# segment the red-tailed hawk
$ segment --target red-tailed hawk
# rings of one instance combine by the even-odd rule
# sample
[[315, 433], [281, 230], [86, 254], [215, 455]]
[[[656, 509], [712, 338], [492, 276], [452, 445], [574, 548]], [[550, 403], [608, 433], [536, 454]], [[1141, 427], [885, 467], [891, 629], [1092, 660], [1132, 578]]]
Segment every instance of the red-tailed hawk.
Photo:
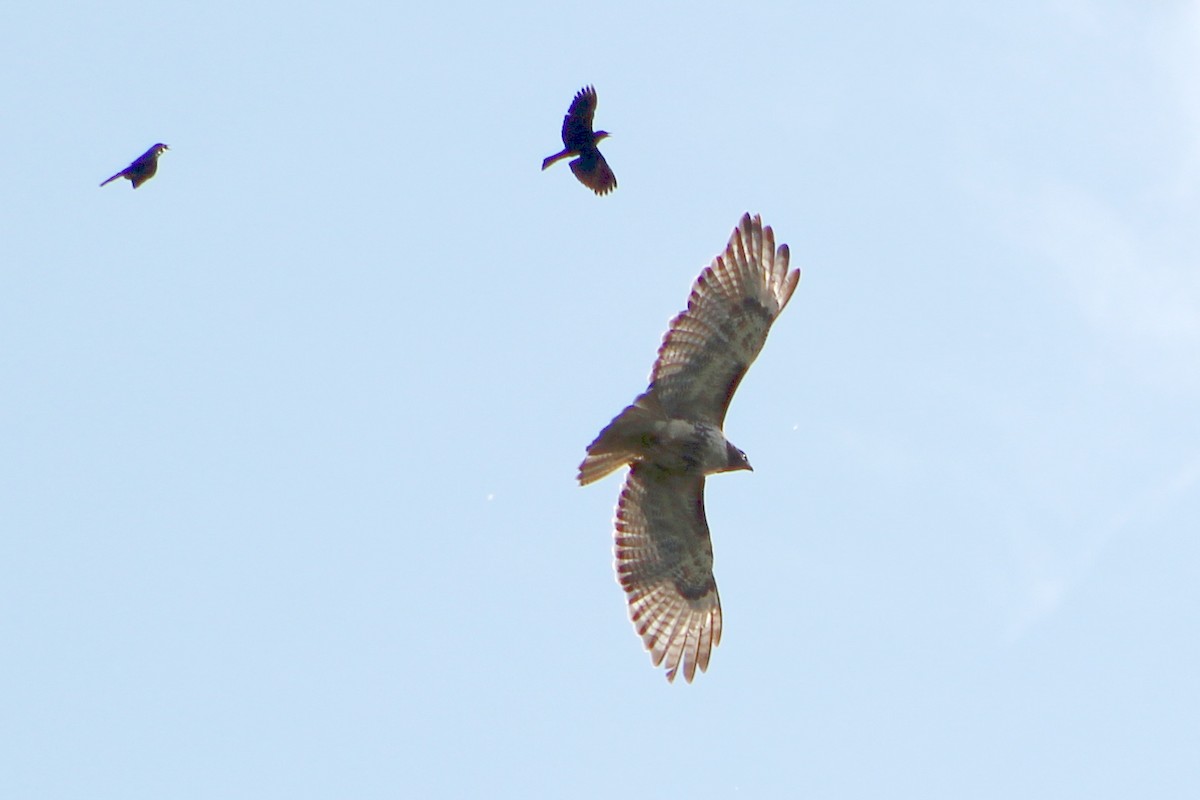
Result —
[[597, 95], [593, 87], [587, 86], [577, 93], [563, 121], [562, 132], [563, 150], [543, 160], [542, 170], [547, 169], [551, 164], [574, 155], [579, 156], [568, 164], [579, 181], [599, 195], [604, 195], [617, 187], [615, 176], [597, 147], [598, 143], [611, 134], [603, 130], [593, 132], [593, 119], [597, 103]]
[[157, 161], [162, 152], [170, 149], [166, 144], [157, 143], [136, 159], [125, 169], [112, 176], [99, 185], [102, 187], [115, 180], [123, 177], [130, 180], [134, 189], [154, 176], [157, 170]]
[[667, 679], [672, 682], [681, 666], [685, 680], [691, 683], [697, 667], [705, 672], [713, 647], [719, 643], [722, 623], [720, 603], [712, 569], [713, 554], [704, 506], [705, 475], [751, 468], [746, 455], [725, 438], [722, 426], [731, 399], [745, 373], [762, 348], [772, 324], [790, 300], [800, 278], [799, 269], [788, 273], [789, 253], [786, 243], [776, 249], [772, 230], [747, 214], [742, 217], [726, 248], [695, 280], [686, 310], [676, 316], [662, 342], [647, 390], [615, 418], [589, 446], [577, 478], [584, 486], [627, 464], [631, 466], [616, 509], [615, 552], [617, 578], [627, 594], [631, 619], [656, 665], [665, 665]]

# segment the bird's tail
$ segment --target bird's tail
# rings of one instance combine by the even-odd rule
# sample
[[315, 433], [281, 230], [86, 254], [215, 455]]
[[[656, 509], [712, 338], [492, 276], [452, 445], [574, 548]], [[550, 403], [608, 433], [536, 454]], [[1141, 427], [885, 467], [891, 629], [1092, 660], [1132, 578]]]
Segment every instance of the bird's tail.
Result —
[[564, 149], [564, 150], [544, 159], [542, 166], [542, 170], [546, 169], [551, 165], [573, 154], [568, 150]]
[[581, 485], [587, 485], [604, 477], [616, 470], [641, 458], [649, 444], [648, 437], [652, 435], [652, 425], [664, 417], [658, 402], [652, 395], [644, 394], [624, 410], [606, 427], [588, 447], [586, 456], [579, 468], [578, 479]]
[[101, 183], [100, 186], [102, 187], [108, 184], [121, 177], [125, 173], [119, 172], [108, 179]]

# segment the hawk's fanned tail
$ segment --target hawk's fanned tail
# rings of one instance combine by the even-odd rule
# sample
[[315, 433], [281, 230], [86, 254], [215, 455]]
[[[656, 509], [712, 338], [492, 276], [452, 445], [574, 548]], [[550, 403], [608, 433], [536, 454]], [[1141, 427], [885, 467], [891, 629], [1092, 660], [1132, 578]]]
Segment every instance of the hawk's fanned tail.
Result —
[[558, 153], [545, 158], [542, 165], [542, 169], [543, 171], [553, 164], [572, 155], [571, 151], [564, 149]]
[[606, 427], [588, 447], [586, 456], [579, 468], [578, 479], [581, 485], [587, 485], [638, 459], [646, 446], [645, 436], [653, 422], [663, 418], [660, 406], [650, 394], [644, 394], [624, 410]]
[[603, 478], [612, 472], [628, 464], [632, 459], [632, 452], [619, 451], [595, 454], [589, 453], [580, 466], [577, 478], [581, 485], [587, 485]]

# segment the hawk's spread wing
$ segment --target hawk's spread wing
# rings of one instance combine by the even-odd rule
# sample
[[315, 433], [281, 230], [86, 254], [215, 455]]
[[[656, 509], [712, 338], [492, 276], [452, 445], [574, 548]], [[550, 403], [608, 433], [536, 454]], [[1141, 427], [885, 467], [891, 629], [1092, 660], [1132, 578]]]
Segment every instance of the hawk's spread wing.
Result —
[[670, 474], [648, 463], [633, 463], [619, 499], [616, 522], [615, 555], [618, 578], [627, 595], [631, 619], [642, 638], [655, 666], [666, 663], [668, 681], [673, 679], [682, 663], [684, 679], [691, 683], [697, 667], [706, 671], [712, 648], [720, 642], [722, 620], [719, 599], [712, 571], [712, 548], [703, 502], [704, 476]]
[[562, 139], [565, 146], [570, 150], [579, 150], [585, 147], [590, 147], [594, 145], [593, 128], [593, 120], [598, 100], [596, 92], [592, 86], [587, 86], [576, 94], [568, 111], [564, 118], [562, 130]]
[[746, 371], [762, 349], [771, 325], [791, 298], [800, 277], [799, 269], [788, 273], [789, 252], [786, 244], [776, 250], [772, 228], [762, 226], [760, 218], [744, 215], [734, 231], [723, 255], [717, 256], [695, 281], [686, 309], [673, 320], [661, 346], [651, 377], [650, 392], [656, 394], [670, 416], [723, 425], [728, 404]]

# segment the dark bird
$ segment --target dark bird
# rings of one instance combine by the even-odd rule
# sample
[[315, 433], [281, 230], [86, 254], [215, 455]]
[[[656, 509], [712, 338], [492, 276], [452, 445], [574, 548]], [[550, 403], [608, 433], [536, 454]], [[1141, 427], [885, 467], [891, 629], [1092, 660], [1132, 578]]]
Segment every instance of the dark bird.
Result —
[[600, 141], [611, 135], [603, 130], [593, 132], [593, 119], [597, 103], [597, 95], [593, 87], [589, 86], [578, 91], [564, 119], [562, 130], [563, 150], [543, 160], [543, 170], [559, 160], [573, 156], [579, 156], [568, 164], [579, 181], [599, 195], [604, 195], [617, 187], [615, 176], [597, 147]]
[[590, 444], [577, 476], [581, 485], [589, 484], [626, 465], [630, 466], [616, 509], [615, 556], [617, 577], [627, 596], [630, 617], [655, 666], [664, 665], [670, 682], [682, 665], [684, 678], [691, 683], [697, 667], [705, 672], [713, 647], [719, 643], [722, 626], [720, 602], [712, 570], [713, 554], [704, 505], [705, 475], [751, 468], [745, 453], [726, 440], [722, 427], [732, 395], [765, 343], [770, 327], [789, 301], [799, 282], [800, 270], [788, 272], [789, 250], [785, 243], [776, 250], [772, 229], [746, 214], [732, 235], [723, 255], [718, 255], [694, 283], [686, 309], [673, 319], [660, 347], [647, 390], [622, 412]]
[[115, 180], [123, 177], [130, 180], [134, 189], [154, 176], [157, 170], [157, 161], [162, 152], [170, 148], [166, 145], [158, 142], [131, 163], [128, 167], [107, 179], [99, 185], [102, 187]]

